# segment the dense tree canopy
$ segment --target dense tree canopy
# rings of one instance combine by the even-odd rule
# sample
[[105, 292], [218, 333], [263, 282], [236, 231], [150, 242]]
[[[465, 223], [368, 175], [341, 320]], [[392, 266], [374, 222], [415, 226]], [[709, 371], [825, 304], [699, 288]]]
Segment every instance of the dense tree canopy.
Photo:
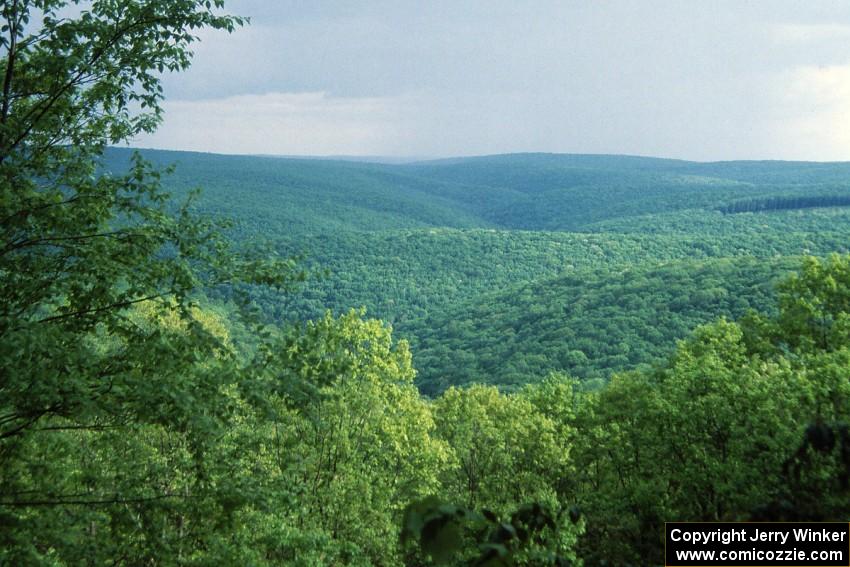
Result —
[[[141, 330], [129, 317], [128, 306], [159, 299], [163, 310], [178, 310], [189, 319], [187, 296], [199, 281], [193, 262], [218, 256], [224, 243], [211, 237], [212, 225], [189, 218], [187, 212], [169, 213], [157, 175], [138, 157], [131, 171], [122, 176], [97, 175], [97, 159], [107, 145], [153, 129], [161, 114], [158, 73], [163, 69], [179, 70], [188, 66], [192, 30], [206, 26], [231, 29], [242, 20], [213, 14], [210, 2], [95, 2], [77, 17], [62, 17], [69, 3], [17, 1], [4, 2], [4, 76], [0, 117], [0, 216], [3, 220], [0, 290], [4, 299], [0, 321], [4, 357], [2, 439], [20, 437], [44, 418], [73, 416], [75, 420], [122, 419], [123, 414], [144, 412], [149, 403], [138, 396], [140, 383], [149, 379], [151, 361], [171, 361], [179, 374], [186, 358], [166, 356], [171, 346], [160, 331]], [[210, 349], [214, 343], [199, 325], [190, 325], [185, 334], [201, 348]], [[119, 342], [106, 347], [98, 336]]]
[[[184, 556], [200, 536], [181, 518], [190, 508], [186, 496], [207, 494], [210, 488], [201, 471], [205, 444], [221, 426], [231, 404], [221, 391], [234, 379], [237, 362], [223, 335], [207, 314], [194, 308], [194, 294], [201, 280], [209, 285], [243, 279], [283, 286], [291, 276], [286, 263], [231, 257], [215, 223], [169, 205], [158, 173], [138, 156], [125, 174], [102, 174], [98, 161], [106, 146], [154, 129], [161, 117], [161, 72], [186, 69], [197, 30], [205, 27], [232, 30], [244, 20], [216, 13], [222, 1], [99, 1], [77, 6], [78, 2], [12, 0], [3, 3], [0, 115], [0, 296], [0, 504], [3, 518], [4, 562], [15, 564], [50, 562], [54, 556], [68, 564], [160, 555]], [[190, 527], [177, 539], [149, 537], [174, 521]], [[100, 543], [91, 549], [78, 547], [81, 539], [96, 537]], [[192, 504], [197, 515], [204, 507]], [[115, 512], [107, 522], [106, 509]]]
[[[215, 156], [170, 180], [138, 154], [119, 167], [109, 146], [154, 129], [161, 117], [161, 72], [185, 70], [200, 28], [233, 30], [245, 20], [221, 14], [222, 2], [206, 0], [9, 0], [3, 3], [0, 37], [0, 508], [0, 565], [477, 565], [661, 564], [665, 520], [846, 519], [850, 498], [850, 256], [773, 258], [845, 248], [848, 233], [840, 166], [707, 164], [606, 156], [505, 156], [402, 166], [296, 162], [275, 186], [277, 161], [233, 157], [241, 169], [263, 162], [229, 226], [206, 217], [237, 183], [224, 174], [208, 200], [171, 201], [163, 183], [182, 195]], [[292, 283], [302, 277], [288, 257], [309, 244], [332, 272], [293, 296]], [[829, 198], [829, 210], [791, 210], [790, 203], [812, 204], [801, 195], [812, 185]], [[301, 205], [280, 219], [266, 204], [275, 187]], [[248, 245], [263, 231], [271, 232], [272, 252], [252, 253]], [[424, 397], [416, 387], [416, 347], [426, 365]], [[519, 231], [515, 228], [582, 228], [583, 233]], [[390, 322], [412, 336], [414, 348], [394, 338]], [[347, 308], [365, 303], [389, 323]], [[260, 200], [268, 215], [251, 216]]]

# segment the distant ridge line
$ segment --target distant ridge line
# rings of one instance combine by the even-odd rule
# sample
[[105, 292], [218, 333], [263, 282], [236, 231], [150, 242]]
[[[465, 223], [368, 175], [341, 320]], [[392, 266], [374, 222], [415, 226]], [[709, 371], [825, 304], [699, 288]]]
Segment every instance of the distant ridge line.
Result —
[[525, 158], [568, 158], [593, 160], [600, 159], [615, 159], [654, 162], [663, 162], [667, 164], [694, 165], [761, 164], [792, 165], [849, 165], [850, 160], [838, 161], [791, 160], [777, 159], [710, 160], [706, 161], [645, 155], [604, 153], [531, 152], [520, 152], [453, 156], [445, 157], [358, 155], [302, 155], [280, 154], [233, 154], [192, 150], [114, 146], [109, 146], [110, 150], [166, 153], [243, 158], [255, 158], [293, 160], [327, 161], [395, 165], [448, 165], [467, 162]]

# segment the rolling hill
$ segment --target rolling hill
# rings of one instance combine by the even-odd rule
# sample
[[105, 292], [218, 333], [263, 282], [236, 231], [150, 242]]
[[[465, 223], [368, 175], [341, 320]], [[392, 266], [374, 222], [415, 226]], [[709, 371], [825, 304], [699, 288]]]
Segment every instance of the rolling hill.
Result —
[[[559, 369], [593, 381], [652, 360], [695, 325], [721, 315], [736, 316], [749, 307], [763, 308], [774, 276], [789, 267], [784, 257], [846, 251], [850, 228], [850, 163], [738, 162], [703, 163], [630, 156], [520, 154], [402, 163], [219, 155], [145, 150], [143, 156], [158, 166], [176, 165], [164, 183], [177, 198], [200, 186], [204, 192], [194, 205], [200, 212], [232, 218], [231, 236], [241, 247], [267, 244], [282, 254], [303, 256], [301, 265], [327, 274], [309, 280], [298, 294], [282, 295], [259, 289], [250, 290], [254, 301], [271, 321], [294, 323], [360, 306], [394, 326], [396, 334], [411, 341], [422, 388], [432, 394], [453, 383], [488, 382], [510, 388]], [[125, 167], [131, 154], [128, 149], [110, 149], [103, 167], [117, 172]], [[212, 295], [221, 302], [230, 299], [226, 290]], [[708, 299], [706, 289], [718, 291]]]

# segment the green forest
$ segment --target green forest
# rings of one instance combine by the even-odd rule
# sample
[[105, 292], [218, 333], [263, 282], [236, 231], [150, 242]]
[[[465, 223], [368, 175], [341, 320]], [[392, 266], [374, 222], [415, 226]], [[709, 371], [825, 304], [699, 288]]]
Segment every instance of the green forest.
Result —
[[86, 566], [663, 565], [665, 521], [847, 521], [850, 504], [850, 163], [743, 161], [710, 163], [612, 155], [518, 154], [398, 163], [226, 155], [128, 149], [127, 142], [158, 127], [163, 115], [162, 73], [187, 70], [200, 29], [238, 32], [248, 21], [224, 14], [221, 0], [98, 0], [69, 13], [67, 0], [19, 0], [2, 4], [0, 128], [0, 565]]

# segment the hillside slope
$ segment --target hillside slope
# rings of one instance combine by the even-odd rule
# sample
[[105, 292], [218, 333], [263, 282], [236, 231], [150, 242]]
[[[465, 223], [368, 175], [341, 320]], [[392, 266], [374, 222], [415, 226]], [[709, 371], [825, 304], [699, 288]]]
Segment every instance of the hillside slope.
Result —
[[[178, 195], [198, 186], [205, 188], [201, 208], [234, 216], [241, 221], [246, 236], [256, 231], [290, 235], [331, 233], [343, 230], [369, 231], [408, 228], [434, 227], [580, 231], [602, 221], [689, 210], [713, 210], [737, 201], [783, 196], [841, 195], [850, 198], [850, 163], [750, 162], [701, 163], [627, 156], [589, 156], [550, 154], [515, 154], [408, 164], [388, 164], [310, 159], [239, 156], [144, 150], [144, 156], [156, 164], [178, 166], [166, 182]], [[129, 149], [111, 149], [107, 155], [106, 169], [123, 169], [129, 160]]]
[[[311, 278], [297, 294], [282, 294], [259, 288], [249, 290], [255, 303], [271, 321], [295, 323], [320, 317], [326, 308], [338, 313], [365, 305], [370, 315], [392, 324], [398, 337], [410, 339], [422, 387], [432, 393], [452, 384], [482, 381], [509, 387], [535, 379], [552, 370], [565, 370], [590, 381], [652, 360], [695, 325], [722, 315], [735, 316], [748, 307], [760, 307], [773, 277], [785, 267], [782, 257], [848, 251], [850, 231], [850, 179], [850, 163], [765, 162], [702, 163], [641, 157], [529, 154], [463, 158], [408, 164], [218, 155], [145, 150], [144, 156], [159, 166], [177, 165], [164, 184], [180, 199], [197, 186], [204, 190], [194, 206], [202, 212], [229, 217], [236, 223], [229, 235], [241, 246], [267, 245], [284, 255], [301, 256], [301, 265], [325, 276]], [[130, 150], [114, 148], [107, 153], [105, 168], [120, 171], [129, 162]], [[228, 301], [233, 290], [224, 289], [213, 298]]]
[[605, 379], [613, 372], [635, 368], [666, 356], [675, 346], [675, 341], [687, 337], [694, 327], [722, 316], [736, 319], [751, 309], [768, 311], [773, 307], [775, 282], [798, 266], [800, 261], [791, 257], [770, 261], [748, 258], [681, 261], [653, 268], [589, 271], [530, 283], [485, 296], [413, 324], [419, 330], [412, 347], [421, 370], [418, 379], [422, 391], [435, 395], [451, 384], [491, 383], [510, 388], [525, 384], [530, 376], [544, 376], [551, 371], [562, 371], [585, 380]]

